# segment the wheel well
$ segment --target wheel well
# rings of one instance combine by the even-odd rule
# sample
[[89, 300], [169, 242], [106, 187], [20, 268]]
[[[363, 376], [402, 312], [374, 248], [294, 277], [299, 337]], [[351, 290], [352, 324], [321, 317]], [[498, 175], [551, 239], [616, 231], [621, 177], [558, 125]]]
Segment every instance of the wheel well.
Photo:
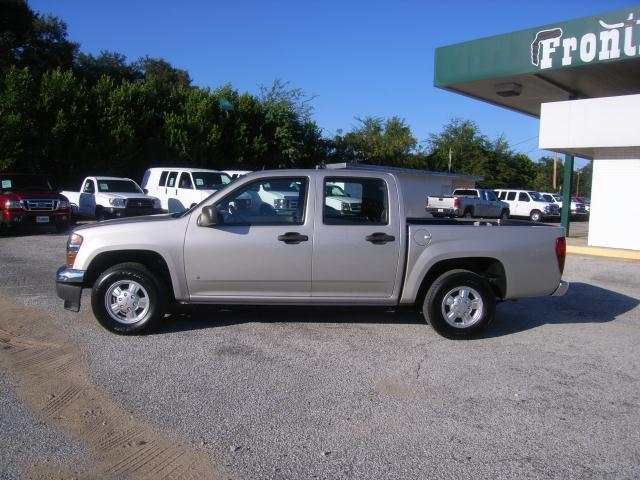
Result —
[[107, 269], [117, 264], [128, 262], [133, 262], [142, 264], [159, 277], [165, 284], [171, 296], [171, 300], [175, 300], [169, 269], [165, 260], [159, 253], [153, 251], [139, 250], [120, 250], [101, 253], [94, 258], [90, 264], [85, 274], [84, 281], [85, 285], [92, 286], [100, 275]]
[[486, 279], [498, 298], [503, 298], [506, 294], [506, 277], [503, 265], [497, 260], [493, 258], [479, 257], [468, 257], [466, 258], [460, 258], [443, 260], [433, 265], [424, 277], [416, 299], [416, 303], [422, 302], [429, 288], [438, 277], [448, 271], [456, 269], [462, 269], [471, 271]]

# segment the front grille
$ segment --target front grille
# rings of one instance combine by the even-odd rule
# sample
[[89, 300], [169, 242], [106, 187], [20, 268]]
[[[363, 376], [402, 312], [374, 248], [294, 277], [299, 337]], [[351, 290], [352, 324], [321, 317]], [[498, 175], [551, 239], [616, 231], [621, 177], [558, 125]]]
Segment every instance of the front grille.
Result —
[[58, 210], [59, 200], [49, 199], [28, 199], [23, 201], [24, 208], [28, 211], [49, 211]]
[[134, 199], [127, 199], [125, 202], [125, 206], [128, 208], [153, 208], [155, 202], [151, 199], [140, 199], [136, 198]]

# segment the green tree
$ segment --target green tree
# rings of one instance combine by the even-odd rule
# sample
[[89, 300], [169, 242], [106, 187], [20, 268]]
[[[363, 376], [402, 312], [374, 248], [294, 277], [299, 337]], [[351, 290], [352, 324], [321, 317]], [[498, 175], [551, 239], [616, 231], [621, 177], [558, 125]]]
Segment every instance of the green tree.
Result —
[[439, 134], [430, 134], [428, 141], [429, 154], [427, 160], [429, 169], [437, 171], [448, 171], [450, 162], [452, 172], [474, 175], [484, 175], [490, 146], [488, 139], [480, 131], [476, 123], [470, 120], [455, 118], [450, 121]]

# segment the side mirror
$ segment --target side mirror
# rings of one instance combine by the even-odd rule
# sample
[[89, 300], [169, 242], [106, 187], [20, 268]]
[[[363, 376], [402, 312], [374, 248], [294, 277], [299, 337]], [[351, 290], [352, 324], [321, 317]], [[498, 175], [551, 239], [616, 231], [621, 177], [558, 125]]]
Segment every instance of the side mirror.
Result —
[[148, 194], [149, 192], [147, 188], [144, 188], [143, 190], [144, 194]]
[[221, 219], [215, 206], [212, 205], [210, 206], [203, 207], [202, 211], [198, 218], [198, 225], [202, 227], [209, 227], [217, 225], [221, 223]]

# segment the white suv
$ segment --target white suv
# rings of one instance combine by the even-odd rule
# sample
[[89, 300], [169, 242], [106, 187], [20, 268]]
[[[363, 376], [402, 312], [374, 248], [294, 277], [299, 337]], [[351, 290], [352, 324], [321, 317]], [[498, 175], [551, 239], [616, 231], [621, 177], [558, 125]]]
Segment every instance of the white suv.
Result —
[[513, 216], [529, 217], [533, 222], [538, 222], [547, 217], [560, 217], [560, 212], [559, 207], [555, 204], [545, 200], [539, 192], [527, 190], [495, 189], [499, 199], [509, 204], [510, 208], [510, 215]]
[[199, 203], [210, 195], [232, 182], [231, 178], [227, 173], [219, 171], [195, 168], [155, 167], [147, 170], [143, 177], [142, 186], [145, 192], [160, 199], [163, 208], [171, 213], [184, 211]]

